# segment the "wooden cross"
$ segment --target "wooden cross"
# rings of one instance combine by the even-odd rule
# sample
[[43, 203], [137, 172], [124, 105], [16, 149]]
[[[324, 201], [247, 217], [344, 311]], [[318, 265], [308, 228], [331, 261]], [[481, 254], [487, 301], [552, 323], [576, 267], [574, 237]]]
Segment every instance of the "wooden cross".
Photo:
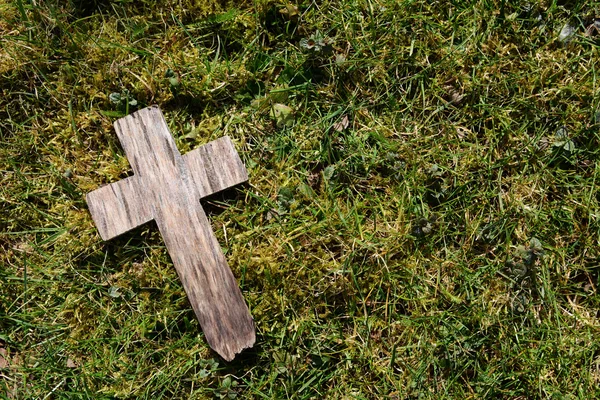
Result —
[[134, 172], [133, 176], [102, 187], [88, 194], [87, 201], [93, 219], [103, 240], [108, 240], [152, 220], [156, 221], [177, 272], [210, 346], [229, 362], [242, 350], [253, 346], [255, 339], [254, 323], [235, 279], [228, 265], [199, 201], [202, 198], [248, 180], [247, 172], [229, 137], [220, 138], [182, 156], [179, 152], [158, 106], [151, 106], [118, 120], [114, 124], [117, 135]]

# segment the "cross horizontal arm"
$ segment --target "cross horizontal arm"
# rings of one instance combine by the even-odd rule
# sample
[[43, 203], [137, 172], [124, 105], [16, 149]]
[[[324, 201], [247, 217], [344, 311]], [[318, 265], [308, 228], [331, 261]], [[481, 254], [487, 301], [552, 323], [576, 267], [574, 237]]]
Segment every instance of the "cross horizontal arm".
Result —
[[209, 143], [195, 150], [186, 153], [183, 157], [193, 182], [199, 193], [201, 198], [205, 197], [244, 182], [248, 180], [247, 171], [238, 154], [236, 151], [233, 143], [229, 137], [225, 136]]
[[117, 182], [103, 186], [96, 190], [87, 194], [86, 199], [93, 219], [103, 240], [109, 240], [143, 224], [153, 219], [152, 212], [148, 203], [142, 200], [142, 196], [138, 191], [135, 182], [136, 177], [133, 176]]

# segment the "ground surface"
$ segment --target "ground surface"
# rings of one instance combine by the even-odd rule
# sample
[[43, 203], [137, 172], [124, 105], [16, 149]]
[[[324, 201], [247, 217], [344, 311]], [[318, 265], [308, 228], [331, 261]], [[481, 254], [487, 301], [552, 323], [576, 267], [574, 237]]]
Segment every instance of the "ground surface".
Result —
[[[599, 194], [600, 104], [599, 84], [600, 2], [434, 2], [372, 0], [281, 3], [265, 0], [238, 2], [149, 1], [17, 1], [0, 4], [0, 398], [433, 398], [600, 398]], [[150, 103], [161, 106], [182, 153], [225, 134], [231, 136], [250, 172], [250, 184], [203, 202], [257, 324], [257, 346], [228, 365], [207, 347], [155, 225], [148, 225], [106, 243], [100, 240], [84, 201], [86, 192], [129, 175], [128, 165], [111, 125], [115, 119]]]

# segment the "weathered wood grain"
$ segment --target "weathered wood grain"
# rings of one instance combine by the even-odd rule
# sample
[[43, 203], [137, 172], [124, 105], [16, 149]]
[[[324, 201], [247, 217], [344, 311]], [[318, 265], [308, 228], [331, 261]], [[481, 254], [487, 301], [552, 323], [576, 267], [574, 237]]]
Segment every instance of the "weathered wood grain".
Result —
[[113, 184], [108, 185], [88, 194], [87, 199], [90, 211], [103, 239], [109, 239], [153, 219], [156, 221], [174, 265], [210, 346], [228, 361], [245, 348], [252, 347], [255, 341], [254, 323], [235, 279], [228, 265], [199, 201], [203, 197], [247, 180], [247, 173], [230, 139], [225, 137], [210, 143], [183, 156], [178, 151], [161, 112], [155, 105], [139, 111], [115, 122], [116, 132], [134, 172], [133, 176]]
[[209, 143], [184, 155], [187, 168], [190, 173], [194, 185], [199, 192], [200, 197], [204, 197], [228, 188], [237, 184], [247, 181], [248, 177], [246, 169], [238, 155], [230, 138], [226, 136]]
[[87, 194], [87, 203], [101, 237], [104, 241], [111, 239], [152, 220], [153, 216], [150, 204], [143, 201], [142, 194], [138, 189], [137, 180], [133, 177], [129, 177], [118, 182], [104, 186]]

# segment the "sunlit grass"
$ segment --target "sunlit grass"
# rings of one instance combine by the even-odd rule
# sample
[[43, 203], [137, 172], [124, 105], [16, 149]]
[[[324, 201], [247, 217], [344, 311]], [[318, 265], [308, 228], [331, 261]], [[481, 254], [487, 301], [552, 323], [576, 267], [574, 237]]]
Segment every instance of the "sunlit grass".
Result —
[[[0, 398], [548, 398], [594, 398], [600, 395], [599, 199], [600, 98], [597, 84], [600, 2], [519, 3], [496, 1], [445, 3], [378, 1], [273, 2], [109, 1], [44, 3], [19, 0], [0, 5]], [[208, 348], [154, 223], [105, 243], [99, 238], [83, 199], [86, 193], [131, 173], [112, 127], [113, 120], [150, 104], [160, 105], [182, 153], [226, 134], [232, 138], [250, 173], [250, 183], [202, 202], [255, 319], [258, 333], [256, 347], [227, 364]]]

